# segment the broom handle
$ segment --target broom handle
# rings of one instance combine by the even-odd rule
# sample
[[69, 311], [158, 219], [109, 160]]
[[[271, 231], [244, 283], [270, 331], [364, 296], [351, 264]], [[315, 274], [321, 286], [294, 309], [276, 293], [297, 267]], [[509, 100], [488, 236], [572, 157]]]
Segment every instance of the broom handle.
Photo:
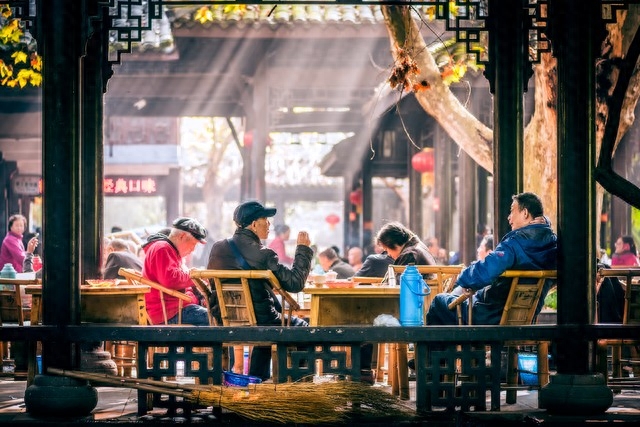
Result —
[[[92, 373], [69, 370], [65, 370], [48, 367], [47, 373], [87, 380], [101, 381], [109, 384], [122, 386], [129, 385], [133, 388], [139, 388], [143, 390], [172, 394], [167, 391], [167, 389], [197, 391], [208, 390], [210, 387], [199, 385], [183, 385], [174, 383], [145, 379], [138, 379], [114, 376], [107, 374]], [[176, 396], [185, 396], [191, 393], [183, 393], [178, 391]], [[154, 388], [154, 390], [148, 390], [141, 387], [142, 385]]]

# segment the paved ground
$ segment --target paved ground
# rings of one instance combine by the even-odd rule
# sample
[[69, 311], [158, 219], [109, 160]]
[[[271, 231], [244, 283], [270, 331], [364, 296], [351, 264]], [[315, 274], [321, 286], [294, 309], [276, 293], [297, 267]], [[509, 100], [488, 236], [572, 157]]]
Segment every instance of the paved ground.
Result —
[[[388, 427], [393, 425], [466, 426], [564, 426], [606, 424], [640, 425], [640, 391], [628, 391], [615, 395], [613, 406], [603, 415], [587, 417], [569, 417], [551, 416], [545, 411], [537, 408], [537, 391], [519, 391], [518, 396], [518, 403], [514, 405], [506, 405], [503, 399], [500, 412], [467, 413], [448, 413], [440, 411], [417, 421], [407, 422], [398, 422], [366, 420], [350, 424], [371, 426], [378, 425]], [[90, 424], [94, 426], [106, 425], [113, 426], [133, 425], [163, 423], [187, 423], [183, 418], [168, 419], [161, 410], [146, 417], [137, 417], [137, 391], [130, 388], [98, 387], [98, 405], [88, 417], [63, 419], [35, 418], [25, 411], [24, 398], [26, 382], [0, 379], [0, 425], [79, 425]], [[263, 425], [265, 423], [247, 422], [237, 418], [230, 414], [224, 414], [219, 418], [214, 417], [209, 409], [197, 414], [191, 423], [222, 425]], [[411, 408], [412, 400], [405, 403]]]

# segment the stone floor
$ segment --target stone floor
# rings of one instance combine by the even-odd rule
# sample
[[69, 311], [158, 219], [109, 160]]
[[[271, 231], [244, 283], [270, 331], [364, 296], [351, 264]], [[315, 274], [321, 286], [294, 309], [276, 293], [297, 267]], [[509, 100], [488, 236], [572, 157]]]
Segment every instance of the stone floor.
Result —
[[[144, 417], [137, 416], [137, 391], [129, 388], [109, 387], [98, 387], [98, 404], [89, 416], [81, 418], [65, 419], [35, 418], [26, 412], [24, 402], [26, 382], [9, 379], [0, 379], [0, 425], [80, 425], [89, 424], [96, 426], [155, 424], [182, 423], [217, 425], [262, 425], [266, 423], [251, 422], [240, 419], [231, 414], [223, 414], [218, 419], [208, 409], [196, 414], [190, 422], [180, 416], [173, 419], [165, 417], [162, 409]], [[500, 412], [475, 412], [467, 413], [438, 411], [414, 421], [392, 422], [376, 422], [372, 420], [349, 423], [353, 425], [382, 426], [402, 425], [457, 426], [537, 426], [565, 426], [603, 424], [613, 424], [640, 425], [640, 391], [633, 390], [615, 394], [613, 406], [604, 414], [596, 416], [554, 416], [538, 408], [536, 391], [519, 391], [516, 405], [505, 404], [503, 392]], [[414, 404], [415, 395], [412, 388], [411, 399], [405, 403], [410, 407]], [[375, 387], [387, 387], [378, 383]]]

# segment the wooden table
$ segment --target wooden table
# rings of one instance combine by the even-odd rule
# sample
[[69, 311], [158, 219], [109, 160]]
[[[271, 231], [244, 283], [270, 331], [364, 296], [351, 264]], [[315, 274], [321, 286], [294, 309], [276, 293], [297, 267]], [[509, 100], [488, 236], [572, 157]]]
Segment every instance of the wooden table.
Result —
[[306, 287], [303, 292], [311, 295], [310, 326], [320, 326], [373, 325], [373, 321], [379, 314], [390, 314], [397, 318], [399, 317], [399, 301], [400, 287], [358, 285], [350, 288]]
[[[84, 285], [80, 287], [81, 293], [81, 322], [100, 323], [133, 324], [146, 325], [145, 295], [150, 291], [150, 286], [145, 286], [125, 284], [111, 287], [96, 287]], [[41, 286], [33, 285], [25, 287], [25, 293], [32, 296], [31, 324], [35, 325], [41, 323], [42, 317], [42, 291]]]
[[[81, 322], [138, 325], [147, 325], [147, 318], [145, 300], [145, 294], [150, 291], [150, 286], [124, 284], [110, 287], [97, 287], [85, 285], [80, 286], [81, 302]], [[42, 287], [39, 285], [25, 286], [26, 295], [32, 295], [31, 324], [36, 325], [42, 322]], [[27, 383], [31, 385], [36, 374], [35, 357], [36, 351], [35, 346], [30, 346], [28, 357], [28, 374]]]
[[[372, 325], [375, 318], [381, 314], [389, 314], [399, 319], [399, 299], [400, 291], [399, 287], [365, 285], [357, 285], [349, 288], [308, 287], [303, 291], [311, 295], [310, 326], [327, 326]], [[409, 399], [409, 392], [407, 359], [407, 344], [390, 344], [388, 365], [389, 379], [393, 394], [399, 395], [401, 399]], [[382, 352], [378, 352], [378, 366], [384, 363]], [[379, 367], [377, 375], [382, 375]]]

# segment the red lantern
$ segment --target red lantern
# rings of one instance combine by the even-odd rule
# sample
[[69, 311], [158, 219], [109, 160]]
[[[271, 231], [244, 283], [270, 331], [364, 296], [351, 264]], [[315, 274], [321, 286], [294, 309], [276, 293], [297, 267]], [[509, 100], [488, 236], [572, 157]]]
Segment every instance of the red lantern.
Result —
[[248, 149], [251, 148], [253, 141], [253, 130], [247, 130], [246, 132], [245, 130], [243, 141], [243, 146]]
[[334, 214], [330, 214], [326, 216], [325, 220], [329, 225], [332, 230], [334, 229], [336, 225], [340, 222], [340, 219], [338, 215]]
[[352, 191], [349, 196], [349, 199], [351, 203], [357, 207], [360, 207], [362, 204], [362, 192], [361, 188], [356, 190]]
[[413, 169], [421, 173], [430, 173], [434, 171], [434, 157], [433, 148], [424, 148], [423, 151], [418, 152], [412, 157], [411, 162]]

